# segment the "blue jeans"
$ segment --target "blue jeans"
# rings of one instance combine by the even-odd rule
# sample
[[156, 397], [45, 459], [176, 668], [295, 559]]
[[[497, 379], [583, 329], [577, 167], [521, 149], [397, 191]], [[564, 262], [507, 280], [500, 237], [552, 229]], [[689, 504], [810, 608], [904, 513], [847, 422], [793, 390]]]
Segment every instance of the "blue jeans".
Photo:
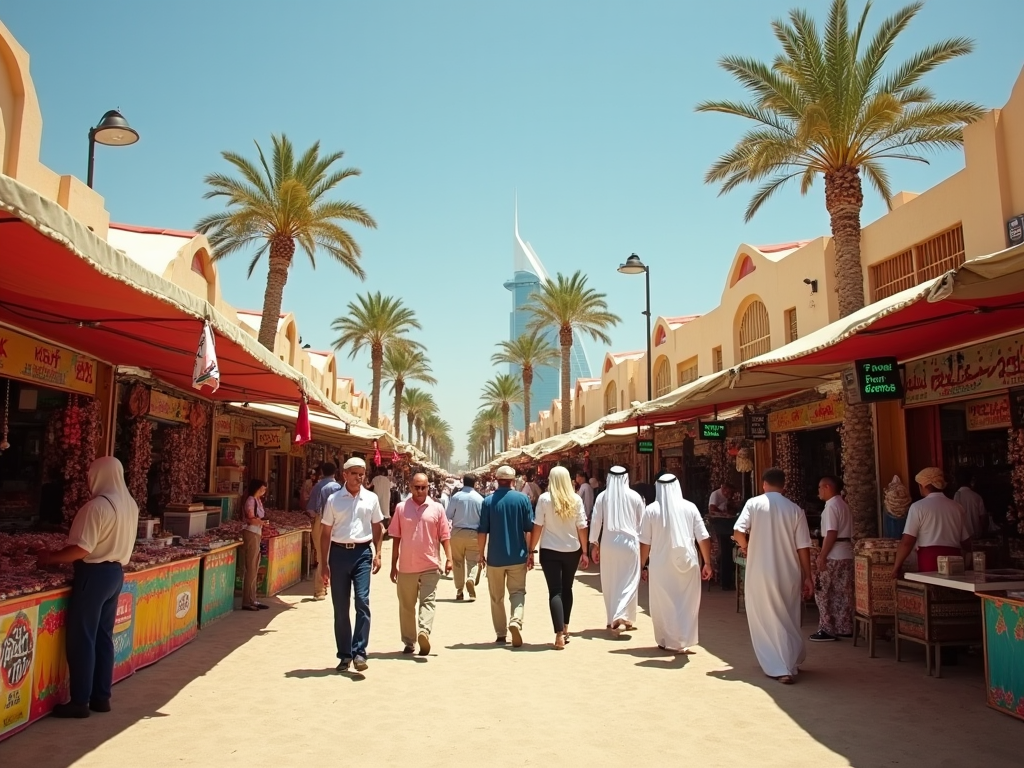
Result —
[[66, 623], [66, 652], [69, 670], [71, 702], [84, 705], [91, 700], [105, 700], [111, 697], [114, 662], [113, 632], [117, 605], [123, 582], [123, 570], [120, 563], [87, 563], [78, 560], [74, 565], [74, 576]]
[[[335, 620], [334, 625], [338, 658], [343, 661], [352, 659], [355, 655], [366, 657], [370, 626], [369, 592], [372, 561], [372, 551], [370, 543], [357, 545], [353, 550], [331, 544], [329, 559], [331, 591]], [[350, 605], [353, 586], [355, 595], [355, 624], [353, 629], [350, 614]]]

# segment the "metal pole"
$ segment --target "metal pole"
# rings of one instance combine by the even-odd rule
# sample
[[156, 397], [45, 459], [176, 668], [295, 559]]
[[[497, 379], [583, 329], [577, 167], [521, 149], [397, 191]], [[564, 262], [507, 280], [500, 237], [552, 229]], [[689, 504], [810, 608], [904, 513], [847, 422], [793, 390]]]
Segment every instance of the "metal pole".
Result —
[[87, 185], [89, 188], [93, 188], [94, 165], [95, 143], [95, 129], [90, 128], [89, 133], [88, 169], [87, 170]]
[[[647, 365], [648, 369], [647, 374], [647, 401], [652, 401], [652, 377], [653, 371], [651, 325], [650, 277], [650, 271], [649, 267], [645, 267], [646, 297], [646, 309], [644, 313], [646, 317], [646, 343]], [[654, 483], [654, 455], [653, 452], [648, 455], [648, 483]], [[653, 437], [654, 424], [651, 427]]]

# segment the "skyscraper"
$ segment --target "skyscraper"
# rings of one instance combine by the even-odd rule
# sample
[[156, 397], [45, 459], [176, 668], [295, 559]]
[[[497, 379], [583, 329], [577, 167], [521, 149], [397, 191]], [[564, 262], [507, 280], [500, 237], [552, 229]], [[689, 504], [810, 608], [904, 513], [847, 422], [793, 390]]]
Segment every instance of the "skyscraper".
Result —
[[[513, 263], [513, 277], [504, 283], [504, 287], [513, 294], [512, 309], [510, 316], [509, 340], [513, 340], [525, 332], [532, 315], [527, 309], [530, 295], [549, 277], [542, 263], [530, 244], [522, 239], [518, 230], [518, 213], [516, 204], [514, 219]], [[530, 421], [535, 421], [539, 411], [550, 408], [551, 401], [560, 397], [560, 373], [558, 367], [544, 367], [536, 369], [531, 392], [531, 408]], [[571, 351], [570, 366], [570, 380], [573, 384], [578, 378], [590, 378], [590, 365], [580, 339], [576, 337]], [[525, 427], [522, 408], [516, 407], [513, 414], [512, 426], [519, 431]], [[557, 329], [552, 328], [544, 330], [544, 335], [557, 350], [559, 346]], [[519, 366], [510, 365], [510, 373], [517, 376], [522, 375]]]

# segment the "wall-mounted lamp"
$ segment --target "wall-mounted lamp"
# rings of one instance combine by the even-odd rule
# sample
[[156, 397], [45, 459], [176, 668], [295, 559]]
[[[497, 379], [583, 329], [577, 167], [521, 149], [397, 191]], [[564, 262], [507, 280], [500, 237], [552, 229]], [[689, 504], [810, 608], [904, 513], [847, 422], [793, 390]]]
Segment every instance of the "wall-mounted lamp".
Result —
[[804, 284], [809, 285], [811, 289], [811, 293], [814, 294], [818, 292], [818, 280], [816, 279], [805, 278], [803, 281]]

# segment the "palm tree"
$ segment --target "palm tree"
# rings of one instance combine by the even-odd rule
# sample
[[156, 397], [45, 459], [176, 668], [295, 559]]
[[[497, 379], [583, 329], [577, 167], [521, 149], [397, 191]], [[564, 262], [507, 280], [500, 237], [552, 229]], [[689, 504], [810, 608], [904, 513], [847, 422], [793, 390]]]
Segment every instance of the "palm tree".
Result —
[[492, 362], [498, 364], [504, 363], [520, 367], [522, 380], [524, 423], [525, 423], [523, 445], [530, 444], [531, 401], [531, 390], [536, 368], [551, 366], [559, 359], [559, 352], [550, 342], [537, 331], [521, 334], [514, 341], [503, 341], [498, 344], [500, 351], [491, 356]]
[[416, 380], [435, 386], [437, 382], [433, 376], [427, 357], [421, 350], [403, 345], [394, 345], [386, 348], [382, 366], [382, 383], [390, 383], [394, 402], [394, 423], [396, 432], [400, 431], [403, 391], [407, 381]]
[[480, 466], [488, 461], [488, 454], [487, 450], [490, 442], [488, 431], [485, 421], [482, 414], [478, 413], [473, 422], [470, 430], [467, 436], [468, 440], [467, 446], [470, 457], [470, 464], [474, 467]]
[[436, 413], [428, 413], [423, 420], [423, 428], [426, 451], [430, 460], [436, 464], [440, 464], [440, 448], [450, 433], [450, 425]]
[[[818, 175], [824, 176], [825, 206], [829, 213], [836, 257], [837, 290], [840, 316], [844, 317], [865, 306], [860, 248], [860, 214], [863, 202], [861, 173], [890, 205], [892, 192], [884, 161], [892, 158], [927, 162], [921, 152], [963, 146], [963, 126], [979, 119], [985, 110], [970, 102], [937, 100], [919, 81], [938, 66], [973, 50], [969, 39], [954, 38], [931, 45], [883, 76], [887, 58], [898, 38], [923, 6], [917, 1], [884, 20], [871, 40], [862, 39], [870, 4], [866, 4], [855, 28], [850, 30], [847, 0], [833, 0], [822, 35], [807, 11], [791, 10], [788, 21], [773, 21], [772, 29], [783, 50], [771, 64], [736, 56], [723, 58], [719, 64], [748, 90], [751, 102], [713, 101], [701, 103], [696, 110], [737, 115], [757, 124], [706, 173], [705, 182], [720, 183], [722, 194], [745, 182], [766, 182], [756, 191], [745, 212], [747, 221], [786, 183], [797, 178], [805, 195]], [[870, 409], [866, 404], [847, 407], [842, 430], [844, 474], [858, 538], [873, 534], [876, 521], [873, 432]]]
[[574, 330], [587, 334], [593, 339], [607, 345], [612, 342], [604, 331], [620, 323], [620, 317], [608, 311], [605, 295], [586, 287], [587, 277], [577, 270], [569, 279], [558, 272], [555, 280], [547, 280], [531, 296], [532, 303], [527, 308], [534, 315], [527, 325], [527, 330], [538, 332], [542, 329], [552, 327], [558, 330], [561, 358], [562, 433], [570, 432], [572, 415], [571, 403], [570, 358], [574, 337]]
[[501, 410], [498, 406], [493, 406], [480, 411], [478, 415], [481, 425], [485, 432], [489, 449], [489, 460], [492, 460], [496, 454], [494, 441], [497, 433], [502, 428], [504, 421], [503, 415]]
[[423, 416], [436, 410], [436, 405], [431, 395], [425, 391], [414, 387], [410, 387], [405, 390], [402, 403], [406, 414], [408, 430], [408, 442], [418, 446], [419, 440], [414, 438], [413, 430], [416, 425], [422, 423]]
[[509, 427], [509, 419], [511, 406], [523, 403], [524, 394], [523, 387], [517, 378], [510, 374], [499, 374], [485, 384], [481, 397], [483, 404], [482, 408], [496, 407], [500, 410], [502, 418], [502, 451], [508, 451]]
[[315, 251], [325, 252], [362, 280], [365, 276], [359, 262], [361, 251], [359, 245], [341, 223], [351, 221], [370, 228], [376, 228], [376, 222], [362, 207], [352, 202], [325, 200], [324, 196], [346, 179], [361, 174], [356, 168], [331, 169], [345, 154], [337, 152], [321, 156], [318, 141], [296, 159], [292, 144], [285, 135], [272, 135], [273, 148], [269, 164], [258, 142], [259, 165], [233, 152], [220, 153], [241, 176], [236, 177], [222, 173], [208, 174], [204, 181], [210, 188], [204, 195], [205, 199], [226, 197], [226, 211], [203, 217], [195, 228], [207, 235], [214, 252], [212, 258], [218, 260], [240, 250], [258, 246], [248, 269], [249, 278], [263, 254], [268, 254], [269, 267], [258, 340], [266, 349], [273, 350], [286, 282], [297, 244], [307, 255], [315, 269]]
[[401, 298], [385, 297], [379, 292], [363, 295], [356, 295], [356, 300], [348, 304], [347, 313], [332, 322], [331, 328], [341, 334], [333, 346], [338, 351], [350, 345], [349, 358], [353, 360], [363, 345], [370, 347], [372, 379], [370, 425], [377, 428], [379, 419], [382, 371], [385, 352], [391, 347], [398, 346], [422, 349], [421, 344], [405, 337], [411, 329], [422, 329], [413, 310], [404, 306]]

